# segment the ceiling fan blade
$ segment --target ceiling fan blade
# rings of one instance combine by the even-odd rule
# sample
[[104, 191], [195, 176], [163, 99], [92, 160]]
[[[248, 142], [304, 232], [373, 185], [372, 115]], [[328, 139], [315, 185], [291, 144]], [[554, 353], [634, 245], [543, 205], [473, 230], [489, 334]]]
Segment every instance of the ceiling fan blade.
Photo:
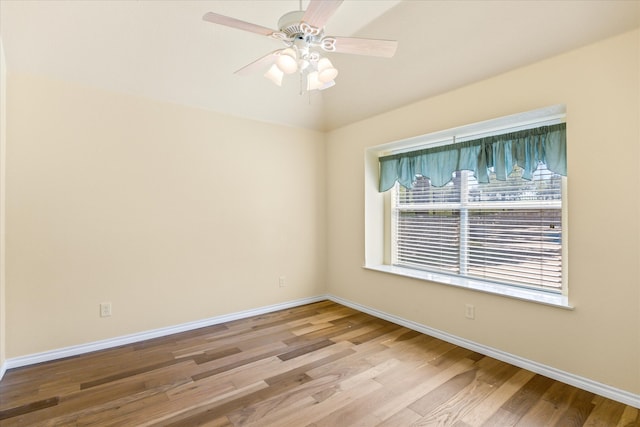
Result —
[[393, 57], [396, 51], [398, 43], [397, 41], [359, 38], [341, 37], [328, 37], [327, 39], [335, 39], [334, 49], [326, 49], [324, 50], [342, 53], [363, 55], [383, 57]]
[[247, 22], [230, 17], [211, 12], [207, 12], [203, 17], [203, 20], [213, 23], [223, 25], [234, 28], [259, 34], [269, 36], [276, 31], [269, 28]]
[[246, 75], [251, 74], [255, 72], [262, 71], [270, 65], [274, 63], [278, 57], [276, 53], [280, 50], [275, 50], [243, 67], [233, 73], [235, 74], [242, 75]]
[[322, 28], [344, 0], [311, 0], [302, 19], [302, 21], [316, 28]]

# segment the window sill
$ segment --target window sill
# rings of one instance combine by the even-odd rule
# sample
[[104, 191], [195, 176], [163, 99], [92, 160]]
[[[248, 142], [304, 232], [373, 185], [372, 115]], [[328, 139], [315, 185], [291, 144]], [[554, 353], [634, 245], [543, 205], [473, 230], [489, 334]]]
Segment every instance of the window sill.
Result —
[[503, 286], [482, 281], [434, 273], [402, 267], [386, 265], [365, 266], [363, 268], [370, 270], [438, 283], [501, 296], [512, 298], [570, 310], [575, 308], [569, 304], [567, 296], [520, 288]]

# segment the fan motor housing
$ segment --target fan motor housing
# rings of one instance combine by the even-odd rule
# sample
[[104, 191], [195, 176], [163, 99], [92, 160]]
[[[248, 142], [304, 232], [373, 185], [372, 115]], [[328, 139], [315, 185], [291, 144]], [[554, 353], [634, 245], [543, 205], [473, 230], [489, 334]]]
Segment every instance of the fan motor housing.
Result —
[[294, 11], [287, 13], [280, 18], [278, 22], [278, 26], [279, 30], [285, 34], [290, 38], [303, 38], [304, 34], [300, 26], [302, 19], [304, 15], [305, 11]]

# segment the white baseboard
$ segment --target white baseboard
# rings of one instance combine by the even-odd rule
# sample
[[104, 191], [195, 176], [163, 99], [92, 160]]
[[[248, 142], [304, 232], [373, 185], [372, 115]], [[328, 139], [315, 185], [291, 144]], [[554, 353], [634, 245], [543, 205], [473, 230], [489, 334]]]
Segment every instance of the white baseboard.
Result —
[[545, 365], [490, 347], [449, 334], [445, 332], [332, 295], [321, 295], [262, 307], [177, 325], [70, 347], [7, 359], [0, 367], [0, 380], [7, 369], [20, 367], [82, 354], [169, 335], [272, 312], [328, 299], [335, 302], [406, 327], [482, 354], [594, 393], [640, 409], [640, 395], [635, 394]]
[[[310, 297], [238, 312], [172, 326], [93, 342], [59, 349], [7, 359], [3, 365], [4, 370], [55, 360], [133, 343], [218, 324], [277, 311], [315, 302], [326, 300], [328, 296], [322, 296]], [[0, 373], [5, 374], [2, 369]]]
[[493, 348], [464, 339], [433, 328], [350, 301], [329, 294], [327, 298], [335, 302], [382, 319], [398, 324], [425, 334], [476, 352], [542, 375], [579, 388], [640, 409], [640, 395], [616, 388], [536, 362]]

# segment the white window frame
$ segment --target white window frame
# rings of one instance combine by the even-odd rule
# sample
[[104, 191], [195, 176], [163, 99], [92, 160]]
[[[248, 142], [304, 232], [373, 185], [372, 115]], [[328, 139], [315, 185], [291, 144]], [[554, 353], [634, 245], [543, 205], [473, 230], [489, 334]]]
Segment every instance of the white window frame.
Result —
[[552, 293], [544, 290], [530, 289], [480, 280], [392, 265], [392, 225], [391, 192], [378, 193], [378, 157], [385, 155], [416, 150], [422, 148], [451, 144], [454, 140], [460, 142], [485, 136], [565, 122], [565, 108], [562, 104], [533, 111], [500, 118], [372, 147], [365, 151], [365, 253], [364, 268], [371, 270], [484, 292], [565, 308], [572, 308], [568, 300], [568, 238], [566, 177], [562, 181], [562, 263], [563, 278], [561, 293]]

